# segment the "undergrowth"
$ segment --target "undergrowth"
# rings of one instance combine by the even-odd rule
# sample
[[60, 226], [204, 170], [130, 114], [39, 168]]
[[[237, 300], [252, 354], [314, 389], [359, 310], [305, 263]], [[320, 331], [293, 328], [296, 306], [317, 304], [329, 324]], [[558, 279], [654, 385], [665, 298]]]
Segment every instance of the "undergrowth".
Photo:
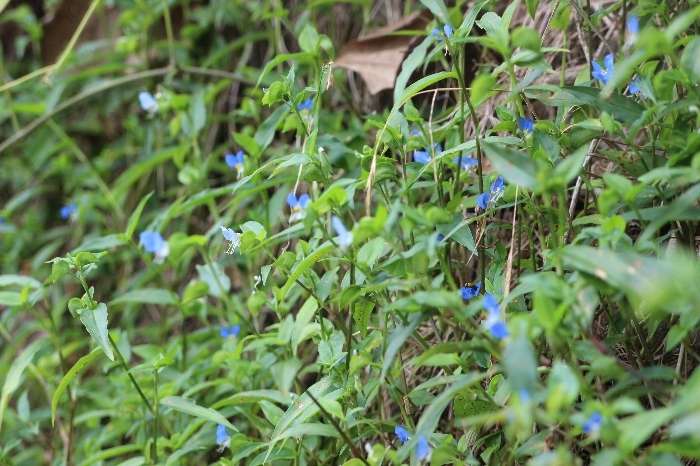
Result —
[[[162, 0], [95, 0], [86, 14], [111, 25], [103, 40], [71, 42], [56, 62], [43, 69], [39, 61], [40, 20], [24, 5], [0, 13], [0, 24], [12, 20], [24, 30], [3, 53], [0, 86], [0, 374], [4, 380], [0, 402], [0, 463], [17, 465], [267, 464], [292, 465], [468, 464], [473, 465], [692, 465], [700, 455], [699, 353], [700, 281], [697, 240], [700, 217], [700, 44], [697, 2], [538, 2], [385, 2], [269, 2]], [[343, 44], [422, 10], [408, 29], [397, 27], [348, 53], [334, 65]], [[399, 73], [393, 87], [372, 96], [361, 76]], [[396, 71], [388, 64], [397, 52], [404, 64]]]

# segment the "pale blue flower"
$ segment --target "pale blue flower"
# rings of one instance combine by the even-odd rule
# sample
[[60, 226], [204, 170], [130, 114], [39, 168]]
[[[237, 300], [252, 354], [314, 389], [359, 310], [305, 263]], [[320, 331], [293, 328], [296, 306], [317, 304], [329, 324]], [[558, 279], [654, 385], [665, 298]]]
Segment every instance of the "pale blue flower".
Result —
[[408, 441], [410, 438], [410, 434], [405, 427], [401, 426], [396, 426], [395, 429], [395, 433], [398, 437], [400, 441], [404, 443]]
[[461, 297], [464, 300], [469, 300], [473, 298], [478, 295], [481, 289], [481, 282], [476, 283], [478, 284], [472, 285], [466, 285], [460, 289]]
[[447, 38], [451, 38], [453, 34], [453, 29], [450, 25], [446, 24], [445, 26], [444, 24], [443, 30]]
[[641, 78], [637, 77], [632, 80], [631, 81], [629, 85], [629, 94], [634, 95], [641, 92], [641, 91], [637, 83], [641, 81]]
[[228, 254], [233, 254], [235, 248], [240, 245], [240, 235], [231, 229], [220, 226], [223, 235], [226, 240], [229, 241], [229, 247], [226, 252]]
[[533, 130], [533, 120], [530, 118], [525, 118], [517, 117], [517, 122], [518, 128], [520, 131], [527, 132], [532, 132]]
[[352, 245], [353, 241], [353, 237], [352, 233], [348, 231], [342, 222], [337, 216], [333, 216], [331, 220], [332, 226], [338, 236], [337, 241], [341, 248], [345, 249]]
[[496, 180], [491, 184], [490, 188], [491, 194], [495, 197], [500, 197], [500, 196], [503, 192], [505, 188], [504, 185], [504, 181], [502, 177], [498, 176]]
[[494, 339], [499, 340], [506, 338], [509, 334], [507, 327], [501, 316], [500, 307], [495, 297], [491, 293], [487, 292], [484, 296], [482, 303], [482, 307], [488, 314], [488, 315], [484, 322], [486, 328], [491, 334]]
[[219, 447], [219, 451], [223, 451], [227, 447], [229, 447], [230, 443], [230, 438], [226, 432], [226, 426], [223, 424], [218, 424], [216, 431], [216, 442]]
[[495, 297], [490, 292], [486, 292], [483, 299], [482, 306], [485, 311], [490, 315], [496, 315], [500, 314], [500, 307]]
[[297, 198], [294, 193], [289, 193], [286, 200], [292, 211], [296, 211], [305, 209], [309, 202], [310, 198], [308, 194], [303, 194]]
[[220, 329], [220, 335], [222, 338], [237, 337], [240, 332], [241, 328], [241, 326], [237, 324], [235, 324], [230, 327], [222, 326]]
[[603, 418], [600, 412], [596, 411], [596, 412], [592, 413], [588, 419], [582, 424], [582, 429], [584, 433], [589, 434], [593, 434], [597, 433], [600, 429], [603, 423]]
[[601, 81], [603, 85], [607, 84], [610, 77], [614, 71], [614, 57], [612, 53], [605, 56], [604, 61], [605, 68], [601, 67], [597, 62], [593, 61], [592, 66], [594, 70], [591, 74], [593, 78], [597, 79]]
[[638, 34], [639, 32], [639, 18], [635, 15], [630, 15], [627, 20], [627, 30], [632, 34]]
[[239, 178], [241, 177], [244, 171], [244, 166], [245, 156], [244, 151], [240, 150], [235, 154], [227, 154], [225, 157], [225, 161], [229, 167], [236, 169]]
[[139, 235], [141, 243], [147, 252], [155, 254], [154, 262], [158, 264], [162, 263], [169, 254], [170, 251], [168, 243], [164, 240], [160, 232], [143, 231]]
[[74, 203], [70, 203], [72, 204], [64, 205], [60, 210], [60, 217], [63, 219], [70, 219], [68, 218], [74, 219], [77, 213], [77, 205]]
[[420, 436], [418, 440], [416, 445], [415, 450], [416, 457], [419, 461], [427, 457], [430, 452], [430, 448], [429, 444], [427, 440], [424, 436]]
[[420, 151], [416, 150], [418, 151], [414, 151], [413, 157], [414, 161], [425, 165], [429, 163], [431, 159], [430, 155], [427, 151], [423, 150]]
[[[465, 170], [469, 168], [469, 167], [476, 166], [478, 165], [478, 161], [476, 158], [468, 157], [462, 157], [461, 168]], [[453, 158], [453, 162], [455, 163], [459, 163], [459, 156]]]
[[138, 94], [138, 98], [140, 105], [144, 111], [151, 112], [157, 110], [158, 106], [157, 102], [151, 93], [147, 92], [141, 92]]
[[308, 98], [296, 106], [297, 110], [302, 113], [307, 112], [307, 113], [311, 111], [313, 106], [313, 100], [312, 98]]
[[448, 39], [452, 37], [453, 32], [453, 28], [450, 26], [446, 24], [443, 28], [442, 32], [440, 29], [436, 28], [431, 31], [431, 34], [436, 37], [437, 42], [441, 42], [444, 40], [442, 34], [444, 31], [444, 34]]

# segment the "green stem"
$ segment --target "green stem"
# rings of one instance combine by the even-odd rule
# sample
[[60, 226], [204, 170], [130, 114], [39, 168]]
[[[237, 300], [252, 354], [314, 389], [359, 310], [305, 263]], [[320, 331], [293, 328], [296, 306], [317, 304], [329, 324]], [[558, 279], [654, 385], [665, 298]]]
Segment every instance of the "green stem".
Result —
[[118, 362], [126, 372], [132, 384], [138, 393], [145, 405], [154, 417], [155, 415], [154, 405], [151, 405], [133, 376], [123, 356], [110, 335], [108, 335], [109, 341], [116, 356], [117, 356]]
[[172, 23], [169, 10], [169, 7], [166, 0], [162, 0], [163, 7], [164, 19], [166, 29], [166, 33], [169, 47], [169, 62], [171, 66], [174, 66], [176, 63], [173, 32]]

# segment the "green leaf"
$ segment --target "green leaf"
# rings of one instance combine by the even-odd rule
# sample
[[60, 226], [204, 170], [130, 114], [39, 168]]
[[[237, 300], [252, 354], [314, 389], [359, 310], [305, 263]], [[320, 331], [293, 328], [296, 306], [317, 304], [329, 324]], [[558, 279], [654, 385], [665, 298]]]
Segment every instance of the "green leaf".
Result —
[[132, 213], [128, 221], [126, 230], [125, 231], [125, 236], [130, 239], [135, 230], [145, 205], [149, 198], [153, 195], [154, 191], [152, 191], [144, 196], [141, 200], [136, 208]]
[[495, 144], [482, 141], [481, 146], [485, 154], [492, 163], [498, 172], [507, 181], [512, 184], [520, 185], [522, 187], [533, 189], [537, 187], [537, 170], [532, 160], [527, 153], [520, 152], [503, 144]]
[[421, 3], [428, 8], [439, 21], [444, 24], [451, 24], [449, 16], [447, 9], [443, 0], [420, 0]]
[[282, 296], [287, 296], [291, 287], [302, 274], [324, 257], [325, 253], [331, 250], [335, 247], [332, 243], [326, 242], [313, 252], [301, 262], [297, 266], [290, 275], [282, 291]]
[[182, 295], [181, 302], [183, 305], [207, 295], [209, 291], [209, 287], [205, 282], [197, 280], [192, 280], [187, 286], [184, 291]]
[[301, 424], [295, 425], [286, 430], [279, 436], [278, 441], [287, 438], [306, 438], [310, 436], [335, 437], [340, 437], [339, 433], [332, 425], [317, 423], [305, 423]]
[[450, 224], [440, 224], [436, 226], [437, 231], [445, 236], [445, 239], [452, 239], [466, 248], [473, 253], [477, 255], [477, 250], [470, 227], [461, 213], [456, 213]]
[[281, 392], [283, 397], [287, 397], [290, 392], [290, 389], [295, 379], [296, 375], [302, 367], [302, 363], [298, 358], [293, 358], [282, 361], [280, 361], [274, 364], [269, 368], [270, 374], [275, 382], [276, 386]]
[[385, 239], [381, 237], [377, 237], [362, 246], [357, 254], [357, 261], [362, 264], [364, 264], [371, 269], [373, 268], [378, 258], [382, 256], [382, 252], [386, 250], [387, 253], [390, 249]]
[[205, 408], [196, 404], [195, 400], [179, 396], [171, 396], [160, 399], [159, 404], [183, 413], [187, 414], [213, 422], [217, 424], [223, 424], [236, 432], [240, 431], [234, 426], [222, 415], [217, 411], [211, 408]]
[[91, 362], [103, 353], [97, 348], [96, 348], [86, 355], [80, 358], [66, 374], [62, 378], [53, 396], [51, 405], [52, 425], [55, 424], [56, 411], [58, 403], [62, 394], [68, 386], [75, 378], [80, 371]]
[[526, 4], [528, 13], [533, 19], [535, 18], [535, 14], [540, 1], [541, 0], [526, 0]]
[[644, 111], [644, 107], [631, 98], [615, 92], [611, 93], [608, 99], [601, 97], [601, 89], [583, 86], [565, 86], [560, 89], [572, 95], [583, 102], [592, 105], [600, 112], [604, 111], [610, 114], [616, 119], [625, 122], [634, 122], [641, 116]]
[[71, 273], [70, 270], [70, 265], [64, 260], [59, 259], [54, 262], [52, 266], [52, 275], [51, 273], [52, 282], [54, 283], [64, 276]]
[[240, 145], [244, 152], [248, 154], [254, 158], [258, 158], [260, 154], [260, 149], [255, 139], [247, 134], [234, 132], [232, 134], [234, 139], [238, 145]]
[[14, 360], [8, 372], [3, 386], [2, 395], [0, 399], [0, 426], [1, 428], [4, 415], [4, 411], [13, 392], [19, 387], [20, 377], [35, 355], [49, 340], [45, 338], [41, 338], [33, 342], [26, 347], [21, 355]]
[[269, 146], [273, 139], [275, 134], [276, 128], [290, 110], [289, 105], [281, 105], [259, 126], [257, 131], [254, 136], [255, 141], [259, 147], [259, 153], [261, 153]]
[[168, 290], [156, 288], [143, 288], [129, 291], [122, 293], [115, 299], [109, 303], [111, 306], [124, 303], [143, 303], [165, 305], [176, 305], [177, 302]]
[[299, 36], [298, 40], [300, 48], [302, 51], [310, 53], [316, 53], [318, 45], [319, 37], [318, 33], [311, 23], [306, 23]]
[[0, 291], [0, 305], [11, 307], [14, 306], [20, 306], [22, 303], [21, 297], [19, 292], [9, 291]]
[[393, 365], [395, 357], [405, 342], [410, 336], [421, 324], [425, 320], [425, 316], [421, 313], [417, 313], [410, 316], [407, 325], [402, 324], [393, 329], [386, 342], [386, 350], [382, 364], [382, 367], [380, 375], [380, 382], [383, 382], [386, 375]]
[[228, 293], [231, 287], [231, 280], [223, 271], [218, 263], [214, 262], [209, 265], [196, 265], [196, 269], [200, 280], [207, 284], [209, 288], [209, 293], [211, 296], [220, 297]]
[[428, 49], [434, 42], [432, 38], [428, 37], [421, 44], [414, 48], [407, 58], [403, 62], [401, 71], [397, 77], [395, 82], [393, 98], [394, 98], [395, 105], [399, 102], [409, 80], [414, 71], [423, 63]]
[[518, 335], [508, 340], [503, 351], [503, 363], [510, 382], [515, 392], [522, 390], [526, 390], [532, 394], [537, 384], [537, 364], [532, 346], [525, 331], [521, 331]]
[[109, 339], [108, 331], [107, 306], [103, 303], [98, 303], [96, 310], [87, 309], [83, 309], [80, 315], [80, 319], [90, 334], [102, 349], [110, 360], [114, 362], [114, 354]]

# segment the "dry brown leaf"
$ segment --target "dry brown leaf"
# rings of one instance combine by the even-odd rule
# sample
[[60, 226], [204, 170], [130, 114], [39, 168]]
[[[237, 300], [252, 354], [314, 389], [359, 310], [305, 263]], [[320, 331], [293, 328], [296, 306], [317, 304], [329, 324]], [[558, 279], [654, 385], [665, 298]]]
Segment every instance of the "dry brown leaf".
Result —
[[333, 64], [336, 67], [346, 68], [357, 72], [364, 80], [370, 93], [375, 94], [384, 89], [393, 89], [398, 71], [409, 49], [417, 37], [406, 35], [392, 35], [392, 33], [403, 30], [423, 30], [431, 19], [428, 12], [424, 10], [414, 13], [369, 35], [345, 44]]

